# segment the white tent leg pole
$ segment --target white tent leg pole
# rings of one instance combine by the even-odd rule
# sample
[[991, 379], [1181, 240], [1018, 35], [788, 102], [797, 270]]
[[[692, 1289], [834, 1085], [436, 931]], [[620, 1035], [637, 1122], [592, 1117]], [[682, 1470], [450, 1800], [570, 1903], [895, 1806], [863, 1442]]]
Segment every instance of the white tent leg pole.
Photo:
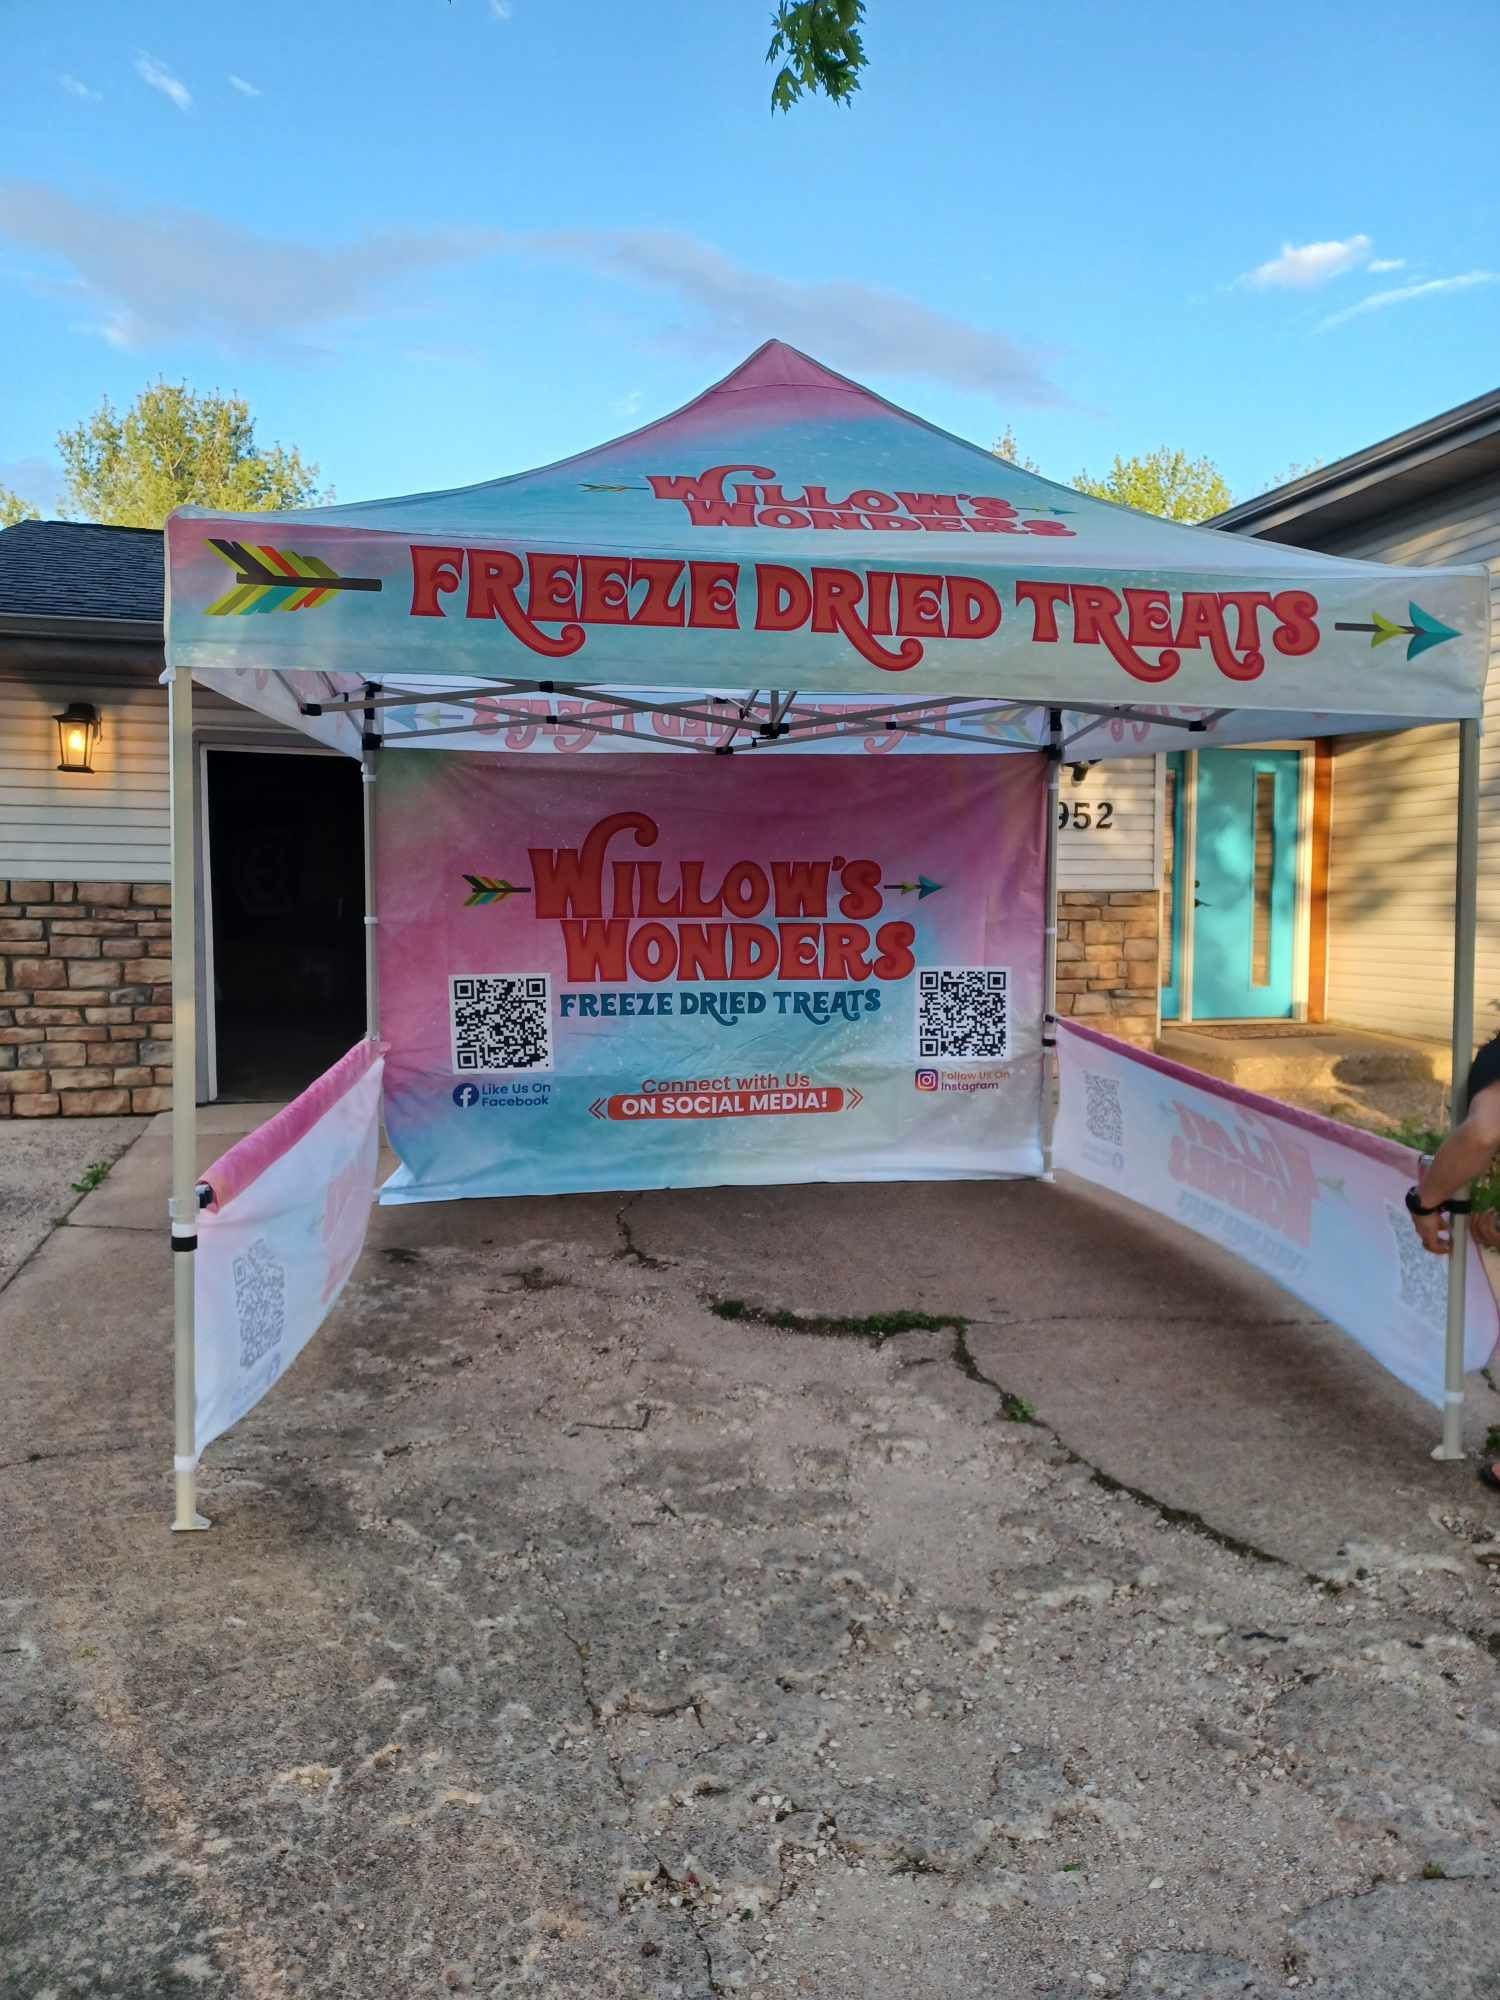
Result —
[[379, 1039], [380, 1018], [378, 952], [378, 921], [375, 869], [377, 755], [367, 744], [362, 757], [362, 794], [363, 816], [365, 963], [367, 1006], [367, 1040]]
[[170, 1216], [174, 1294], [175, 1509], [172, 1530], [189, 1531], [209, 1526], [196, 1507], [195, 1273], [198, 1211], [196, 1153], [197, 1028], [196, 1023], [196, 899], [192, 685], [188, 670], [167, 669], [169, 707], [173, 1052], [172, 1165]]
[[1041, 1115], [1044, 1181], [1054, 1180], [1054, 1137], [1058, 1072], [1057, 1059], [1058, 830], [1060, 782], [1062, 763], [1062, 713], [1056, 709], [1049, 711], [1049, 768], [1046, 792], [1044, 938], [1044, 1004], [1041, 1077]]
[[[1452, 1118], [1456, 1123], [1464, 1106], [1474, 1041], [1474, 993], [1476, 948], [1480, 726], [1476, 719], [1459, 724], [1458, 844], [1455, 884], [1454, 981], [1452, 1007]], [[1463, 1458], [1464, 1346], [1467, 1268], [1468, 1218], [1459, 1214], [1452, 1218], [1452, 1246], [1448, 1271], [1443, 1432], [1434, 1456], [1447, 1461]]]

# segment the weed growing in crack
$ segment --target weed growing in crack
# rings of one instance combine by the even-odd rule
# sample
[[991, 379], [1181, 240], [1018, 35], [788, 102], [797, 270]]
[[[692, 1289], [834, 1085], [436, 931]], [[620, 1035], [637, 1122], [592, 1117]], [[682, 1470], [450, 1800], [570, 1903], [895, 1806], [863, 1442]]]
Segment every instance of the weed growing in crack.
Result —
[[979, 1368], [968, 1345], [967, 1336], [968, 1321], [955, 1322], [954, 1362], [966, 1378], [987, 1387], [1000, 1398], [1002, 1418], [1009, 1422], [1032, 1425], [1038, 1424], [1036, 1411], [1028, 1399], [1008, 1390]]
[[111, 1162], [97, 1161], [88, 1164], [83, 1170], [79, 1178], [71, 1184], [73, 1190], [81, 1195], [86, 1195], [98, 1187], [111, 1171]]
[[710, 1312], [725, 1321], [741, 1321], [813, 1336], [866, 1339], [877, 1345], [906, 1332], [932, 1332], [963, 1329], [968, 1322], [956, 1315], [938, 1315], [907, 1309], [864, 1316], [805, 1315], [782, 1309], [759, 1308], [737, 1298], [711, 1298], [708, 1302]]

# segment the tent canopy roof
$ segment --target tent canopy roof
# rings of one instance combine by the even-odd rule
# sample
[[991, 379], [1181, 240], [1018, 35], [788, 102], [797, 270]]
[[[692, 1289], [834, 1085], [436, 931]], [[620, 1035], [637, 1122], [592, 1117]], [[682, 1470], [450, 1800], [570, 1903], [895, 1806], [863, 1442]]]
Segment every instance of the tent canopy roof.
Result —
[[[1483, 570], [1394, 570], [1163, 520], [1076, 493], [943, 432], [776, 341], [681, 410], [623, 438], [544, 468], [457, 489], [293, 513], [232, 518], [184, 508], [169, 522], [168, 660], [215, 679], [245, 669], [308, 697], [365, 682], [494, 687], [511, 697], [649, 687], [676, 704], [707, 689], [784, 690], [871, 707], [941, 701], [1110, 710], [1169, 702], [1200, 720], [1253, 709], [1250, 735], [1324, 733], [1478, 714], [1487, 662], [1487, 582]], [[753, 727], [781, 727], [774, 703]]]

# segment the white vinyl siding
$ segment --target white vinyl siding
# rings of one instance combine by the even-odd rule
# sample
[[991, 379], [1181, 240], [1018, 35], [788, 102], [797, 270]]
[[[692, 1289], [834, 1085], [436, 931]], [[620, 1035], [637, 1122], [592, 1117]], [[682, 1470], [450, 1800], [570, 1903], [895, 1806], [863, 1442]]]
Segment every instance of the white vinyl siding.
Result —
[[[1391, 1032], [1447, 1038], [1451, 1021], [1458, 730], [1449, 725], [1377, 738], [1345, 739], [1335, 745], [1330, 848], [1328, 1013], [1332, 1019]], [[1490, 479], [1438, 495], [1327, 543], [1328, 552], [1416, 566], [1489, 561], [1492, 570], [1491, 665], [1482, 748], [1476, 1026], [1482, 1038], [1500, 1028], [1500, 575], [1500, 480]]]
[[[170, 866], [166, 690], [146, 673], [127, 681], [39, 675], [9, 678], [0, 672], [0, 877], [160, 882], [169, 878]], [[54, 714], [71, 700], [89, 701], [99, 709], [103, 726], [91, 776], [60, 773]], [[202, 734], [251, 732], [257, 741], [285, 741], [288, 747], [307, 747], [308, 740], [213, 694], [195, 690], [195, 720]]]
[[[1058, 872], [1060, 890], [1151, 890], [1159, 882], [1157, 784], [1157, 759], [1151, 756], [1102, 761], [1091, 766], [1080, 783], [1074, 784], [1071, 765], [1063, 763], [1059, 801], [1070, 809], [1069, 822], [1059, 833]], [[1073, 824], [1072, 806], [1085, 804], [1089, 807], [1090, 826], [1086, 830]], [[1099, 829], [1100, 806], [1107, 801], [1112, 808], [1105, 828]]]

